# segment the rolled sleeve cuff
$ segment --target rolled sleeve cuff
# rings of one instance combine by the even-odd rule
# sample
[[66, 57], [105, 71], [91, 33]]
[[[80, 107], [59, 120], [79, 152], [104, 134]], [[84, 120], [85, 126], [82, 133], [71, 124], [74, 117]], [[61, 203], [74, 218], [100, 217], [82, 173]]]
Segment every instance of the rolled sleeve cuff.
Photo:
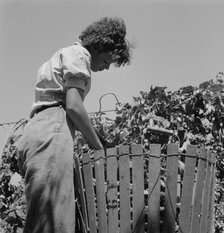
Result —
[[67, 78], [65, 82], [65, 86], [70, 88], [73, 87], [81, 89], [85, 92], [86, 82], [87, 81], [83, 78], [76, 78], [78, 77], [74, 78], [70, 77], [71, 78]]

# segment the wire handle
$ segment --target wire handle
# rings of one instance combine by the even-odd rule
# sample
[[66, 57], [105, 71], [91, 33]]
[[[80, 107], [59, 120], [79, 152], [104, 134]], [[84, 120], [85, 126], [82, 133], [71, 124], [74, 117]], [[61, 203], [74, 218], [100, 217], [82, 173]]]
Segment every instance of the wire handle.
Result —
[[118, 105], [122, 104], [121, 103], [118, 99], [116, 95], [113, 93], [106, 93], [100, 97], [99, 100], [99, 112], [98, 110], [99, 113], [103, 111], [101, 110], [102, 108], [102, 98], [106, 96], [107, 95], [113, 95], [115, 98]]

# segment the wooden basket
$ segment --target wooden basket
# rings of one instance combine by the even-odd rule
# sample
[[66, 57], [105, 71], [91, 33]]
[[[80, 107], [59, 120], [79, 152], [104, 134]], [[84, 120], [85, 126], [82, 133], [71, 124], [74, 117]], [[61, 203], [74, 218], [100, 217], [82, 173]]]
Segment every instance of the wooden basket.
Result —
[[[215, 163], [215, 155], [203, 147], [198, 149], [197, 146], [189, 145], [185, 154], [178, 153], [178, 144], [167, 144], [167, 155], [161, 155], [161, 146], [158, 144], [151, 144], [149, 152], [145, 153], [141, 145], [122, 146], [105, 150], [95, 151], [93, 156], [87, 153], [82, 155], [79, 166], [76, 172], [80, 169], [82, 175], [76, 175], [78, 178], [79, 193], [82, 212], [82, 219], [85, 224], [86, 231], [92, 233], [128, 233], [132, 232], [141, 233], [145, 232], [156, 233], [209, 233], [213, 232], [214, 212]], [[181, 159], [184, 165], [184, 169], [182, 172], [179, 166]], [[84, 188], [84, 194], [82, 191], [82, 184]], [[76, 169], [78, 165], [76, 162]]]

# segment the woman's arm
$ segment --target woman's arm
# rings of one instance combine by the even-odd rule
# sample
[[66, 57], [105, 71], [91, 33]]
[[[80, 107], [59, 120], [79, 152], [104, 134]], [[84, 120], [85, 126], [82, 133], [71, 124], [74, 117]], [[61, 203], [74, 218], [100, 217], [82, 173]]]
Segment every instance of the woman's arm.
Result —
[[81, 132], [88, 142], [91, 148], [96, 150], [103, 149], [103, 147], [94, 129], [83, 104], [82, 95], [82, 90], [77, 88], [70, 88], [67, 90], [66, 99], [66, 110], [70, 118], [79, 131]]

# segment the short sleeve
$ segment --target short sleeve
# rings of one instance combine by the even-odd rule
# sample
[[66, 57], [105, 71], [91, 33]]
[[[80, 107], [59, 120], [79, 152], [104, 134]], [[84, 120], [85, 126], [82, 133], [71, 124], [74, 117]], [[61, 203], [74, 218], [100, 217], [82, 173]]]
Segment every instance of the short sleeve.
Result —
[[89, 79], [90, 79], [91, 75], [90, 66], [90, 55], [86, 53], [83, 47], [81, 46], [74, 46], [76, 45], [62, 49], [62, 60], [63, 74], [63, 78], [65, 82], [65, 86], [68, 87], [75, 87], [81, 89], [85, 92], [86, 87]]

